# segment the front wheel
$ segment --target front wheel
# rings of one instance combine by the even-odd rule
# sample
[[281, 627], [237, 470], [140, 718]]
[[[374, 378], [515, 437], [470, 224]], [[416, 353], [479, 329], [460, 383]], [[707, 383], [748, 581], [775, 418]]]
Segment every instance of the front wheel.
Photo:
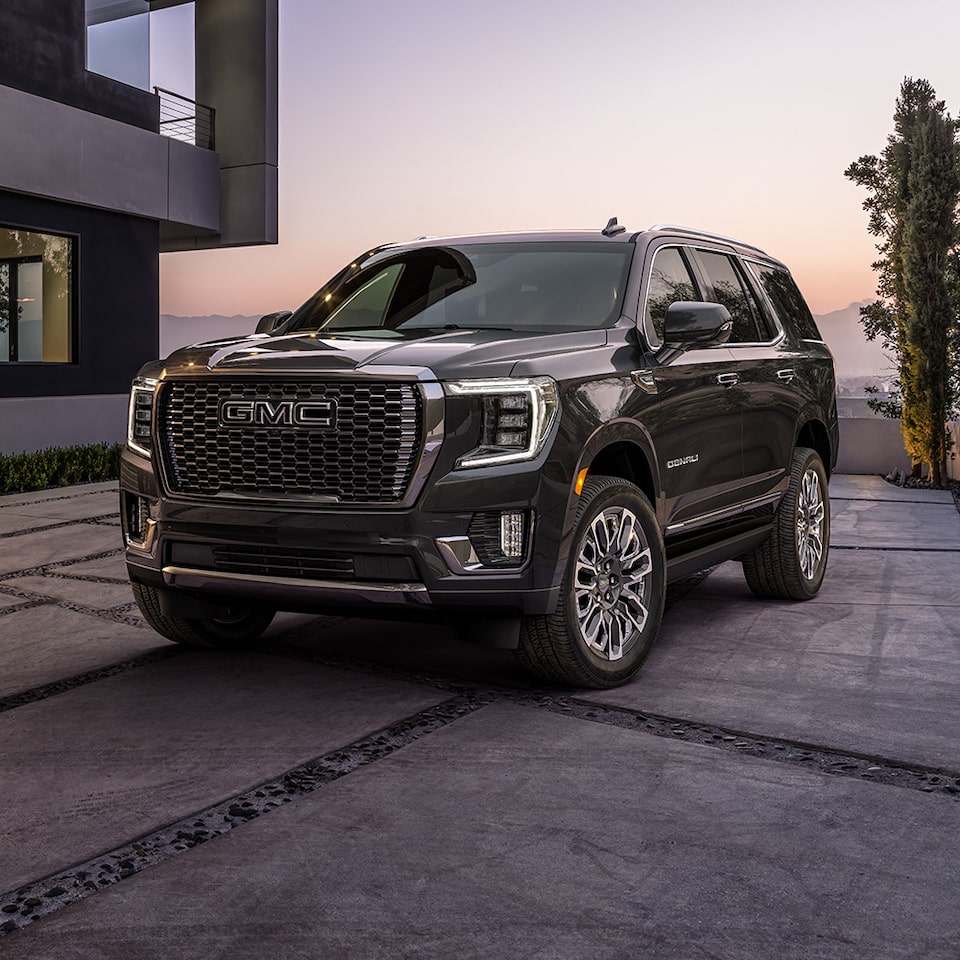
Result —
[[807, 600], [816, 595], [820, 588], [826, 569], [829, 548], [830, 518], [828, 486], [825, 468], [819, 454], [809, 448], [799, 447], [794, 451], [788, 488], [778, 507], [773, 531], [769, 539], [742, 558], [745, 579], [753, 593], [764, 598]]
[[617, 477], [589, 477], [580, 496], [571, 547], [557, 614], [523, 619], [518, 654], [525, 667], [540, 677], [573, 685], [600, 689], [617, 686], [632, 677], [640, 668], [658, 634], [664, 606], [665, 558], [662, 536], [653, 509], [644, 494], [634, 485]]
[[132, 581], [131, 586], [135, 600], [146, 621], [154, 630], [172, 641], [192, 646], [225, 649], [246, 647], [252, 644], [263, 634], [274, 618], [276, 611], [241, 607], [225, 607], [219, 616], [215, 617], [190, 619], [165, 616], [161, 610], [158, 588]]

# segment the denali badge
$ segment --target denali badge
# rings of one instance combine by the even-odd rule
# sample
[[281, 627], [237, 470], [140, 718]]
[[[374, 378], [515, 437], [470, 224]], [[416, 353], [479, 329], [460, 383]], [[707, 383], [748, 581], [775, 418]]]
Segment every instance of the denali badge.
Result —
[[699, 458], [699, 454], [695, 454], [667, 461], [667, 469], [671, 469], [682, 466], [698, 462]]
[[257, 427], [332, 428], [336, 425], [337, 406], [335, 401], [306, 401], [257, 399], [253, 400], [235, 400], [229, 399], [220, 401], [218, 409], [219, 425], [226, 427]]

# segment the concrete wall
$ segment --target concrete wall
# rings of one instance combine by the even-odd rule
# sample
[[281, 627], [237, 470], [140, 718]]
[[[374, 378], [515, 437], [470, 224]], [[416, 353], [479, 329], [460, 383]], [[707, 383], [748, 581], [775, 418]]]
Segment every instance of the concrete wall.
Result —
[[898, 468], [909, 472], [910, 461], [904, 450], [900, 421], [871, 415], [863, 418], [840, 418], [840, 448], [836, 472], [855, 474], [887, 474]]
[[[145, 91], [85, 70], [86, 41], [84, 0], [2, 0], [2, 27], [0, 31], [0, 84], [149, 130], [159, 131], [159, 110], [157, 98]], [[21, 136], [24, 129], [5, 126], [6, 135]]]
[[197, 236], [192, 243], [165, 230], [160, 239], [163, 250], [273, 243], [278, 241], [278, 0], [200, 0], [195, 7], [196, 100], [215, 109], [216, 148], [221, 160], [220, 189], [221, 204], [220, 233], [216, 238]]
[[[892, 420], [870, 414], [863, 417], [840, 417], [840, 450], [836, 472], [854, 474], [887, 474], [896, 468], [909, 473], [912, 465], [904, 449], [900, 420]], [[960, 423], [947, 424], [947, 429], [953, 440], [953, 447], [947, 458], [947, 472], [950, 480], [960, 480]]]
[[128, 394], [91, 395], [68, 397], [0, 398], [0, 453], [9, 455], [35, 451], [53, 446], [68, 446], [104, 442], [121, 442], [125, 439]]
[[0, 189], [56, 199], [162, 221], [171, 219], [210, 231], [219, 230], [219, 159], [218, 154], [121, 122], [8, 87], [0, 85], [0, 119], [5, 129], [16, 132], [16, 149], [0, 150]]
[[[158, 232], [156, 221], [0, 191], [0, 223], [29, 230], [65, 235], [73, 239], [74, 260], [72, 275], [73, 363], [0, 363], [0, 397], [40, 397], [63, 396], [66, 410], [76, 395], [116, 394], [127, 391], [132, 378], [143, 364], [157, 356], [159, 340], [159, 293]], [[34, 421], [37, 429], [44, 430], [49, 422], [39, 413]]]

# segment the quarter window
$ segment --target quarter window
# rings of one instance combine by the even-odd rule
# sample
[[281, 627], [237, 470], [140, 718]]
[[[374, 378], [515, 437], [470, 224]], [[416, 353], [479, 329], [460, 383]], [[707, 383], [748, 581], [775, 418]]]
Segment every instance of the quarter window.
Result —
[[648, 287], [644, 314], [646, 331], [655, 331], [657, 344], [663, 343], [666, 311], [671, 304], [678, 301], [693, 301], [700, 299], [690, 272], [679, 247], [661, 247], [655, 254]]
[[71, 238], [16, 229], [0, 227], [0, 362], [73, 362], [73, 301], [72, 286], [74, 242]]
[[788, 318], [801, 339], [822, 341], [822, 337], [811, 313], [792, 277], [786, 270], [765, 264], [750, 262], [751, 269], [755, 273], [779, 316]]

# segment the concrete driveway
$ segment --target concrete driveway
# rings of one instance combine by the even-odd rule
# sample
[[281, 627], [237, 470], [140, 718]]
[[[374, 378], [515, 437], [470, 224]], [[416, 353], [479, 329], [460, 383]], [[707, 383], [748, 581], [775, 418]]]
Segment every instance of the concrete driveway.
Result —
[[0, 958], [425, 958], [905, 958], [958, 960], [960, 947], [960, 520], [949, 493], [901, 490], [874, 478], [839, 476], [831, 484], [833, 520], [831, 564], [820, 596], [806, 604], [759, 602], [746, 588], [738, 564], [728, 563], [672, 591], [661, 638], [635, 682], [605, 693], [534, 688], [507, 653], [459, 645], [441, 628], [282, 615], [256, 651], [233, 655], [188, 650], [166, 642], [143, 626], [126, 585], [113, 484], [0, 498]]

